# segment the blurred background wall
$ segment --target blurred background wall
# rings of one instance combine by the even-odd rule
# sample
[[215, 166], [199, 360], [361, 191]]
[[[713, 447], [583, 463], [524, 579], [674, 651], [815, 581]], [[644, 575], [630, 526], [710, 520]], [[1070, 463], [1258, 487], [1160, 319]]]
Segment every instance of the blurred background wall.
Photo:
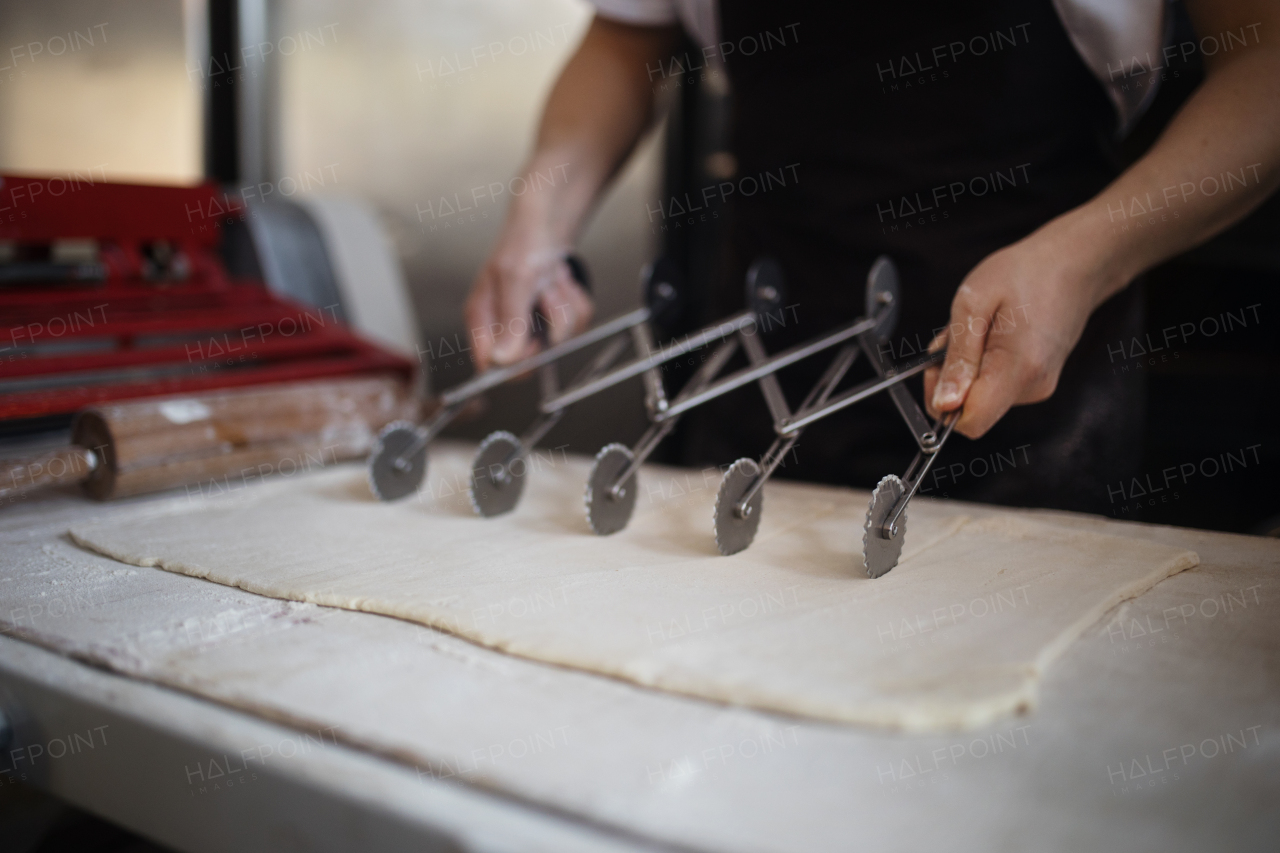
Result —
[[37, 174], [93, 173], [114, 180], [191, 183], [203, 175], [202, 102], [199, 89], [189, 84], [185, 70], [189, 45], [189, 11], [180, 0], [60, 0], [56, 2], [0, 2], [0, 170]]

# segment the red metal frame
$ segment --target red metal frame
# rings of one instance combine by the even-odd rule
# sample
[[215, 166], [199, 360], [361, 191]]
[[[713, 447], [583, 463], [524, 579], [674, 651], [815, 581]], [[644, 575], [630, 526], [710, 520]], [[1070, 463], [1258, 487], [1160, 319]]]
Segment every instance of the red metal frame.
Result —
[[[0, 239], [22, 251], [39, 253], [55, 241], [90, 238], [96, 242], [102, 280], [0, 284], [0, 419], [23, 418], [72, 412], [84, 406], [113, 400], [378, 371], [395, 371], [410, 379], [415, 371], [411, 361], [360, 338], [328, 312], [288, 300], [270, 292], [261, 281], [230, 278], [218, 254], [223, 220], [251, 215], [211, 184], [192, 187], [162, 187], [104, 183], [84, 177], [40, 178], [0, 175]], [[147, 249], [160, 243], [184, 258], [185, 276], [162, 280], [147, 277]]]

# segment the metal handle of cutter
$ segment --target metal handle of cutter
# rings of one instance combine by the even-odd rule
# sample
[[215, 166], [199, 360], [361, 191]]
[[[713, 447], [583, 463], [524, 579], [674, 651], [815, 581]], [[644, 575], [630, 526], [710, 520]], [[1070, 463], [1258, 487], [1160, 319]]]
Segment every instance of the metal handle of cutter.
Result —
[[899, 534], [899, 522], [908, 503], [918, 490], [923, 478], [931, 468], [946, 441], [950, 436], [960, 415], [960, 409], [945, 414], [935, 422], [934, 429], [937, 439], [931, 447], [920, 449], [904, 476], [906, 489], [901, 497], [896, 501], [893, 509], [877, 531], [880, 538], [891, 539]]
[[[777, 371], [856, 338], [864, 351], [895, 322], [898, 309], [896, 273], [888, 259], [880, 259], [874, 267], [868, 281], [865, 315], [814, 339], [768, 357], [759, 339], [742, 331], [740, 337], [750, 360], [749, 365], [682, 398], [656, 416], [659, 420], [677, 417], [688, 410], [753, 382], [758, 382], [779, 435], [796, 435], [809, 422], [893, 385], [915, 374], [907, 374], [884, 384], [870, 383], [876, 387], [853, 389], [858, 394], [842, 395], [834, 401], [827, 399], [853, 362], [852, 355], [838, 375], [826, 376], [808, 396], [796, 415], [790, 412], [776, 379]], [[780, 270], [777, 283], [766, 283], [761, 286], [770, 290], [781, 289]], [[888, 276], [878, 273], [886, 268], [892, 273]], [[826, 391], [818, 390], [825, 384]]]
[[473, 379], [443, 393], [440, 398], [441, 403], [447, 407], [464, 403], [473, 398], [528, 372], [554, 362], [649, 320], [650, 312], [647, 307], [641, 307], [611, 320], [581, 334], [512, 364], [489, 369]]
[[785, 425], [783, 432], [787, 434], [800, 430], [814, 422], [882, 391], [893, 387], [939, 363], [945, 358], [945, 351], [932, 354], [910, 367], [896, 369], [885, 377], [866, 381], [830, 399], [824, 403], [800, 410]]
[[[647, 405], [651, 420], [671, 419], [709, 397], [693, 403], [686, 399], [674, 404], [668, 404], [662, 387], [660, 367], [708, 344], [725, 340], [759, 326], [761, 317], [782, 304], [783, 292], [781, 268], [771, 258], [760, 258], [750, 266], [746, 278], [746, 299], [748, 307], [718, 323], [707, 326], [678, 340], [657, 347], [648, 328], [635, 330], [637, 356], [606, 374], [576, 384], [554, 398], [543, 403], [544, 412], [576, 402], [636, 376], [645, 376]], [[715, 375], [706, 376], [699, 370], [699, 375], [710, 381]], [[679, 412], [673, 410], [678, 405], [682, 407]], [[725, 388], [720, 394], [733, 389]], [[672, 301], [679, 297], [673, 294]]]
[[716, 325], [705, 328], [676, 342], [664, 345], [619, 366], [603, 376], [571, 387], [542, 405], [544, 412], [567, 406], [635, 377], [707, 345], [727, 338], [757, 322], [755, 313], [748, 310], [736, 314]]
[[[876, 326], [877, 318], [860, 318], [816, 340], [796, 346], [741, 369], [707, 386], [698, 393], [690, 395], [674, 404], [658, 416], [658, 420], [676, 417], [693, 408], [745, 385], [771, 376], [786, 367], [871, 330]], [[742, 334], [744, 343], [749, 340], [758, 347], [760, 343], [753, 336]], [[766, 401], [774, 400], [771, 409], [776, 406], [776, 397], [766, 390]]]

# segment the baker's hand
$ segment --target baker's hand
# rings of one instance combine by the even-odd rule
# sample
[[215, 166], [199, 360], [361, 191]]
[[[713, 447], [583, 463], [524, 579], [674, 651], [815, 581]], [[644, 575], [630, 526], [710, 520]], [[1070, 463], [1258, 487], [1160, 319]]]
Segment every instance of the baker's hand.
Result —
[[952, 302], [950, 327], [933, 341], [932, 350], [947, 346], [945, 364], [925, 371], [925, 398], [927, 408], [932, 416], [964, 407], [955, 428], [972, 439], [985, 434], [1012, 406], [1043, 401], [1053, 393], [1065, 360], [1078, 341], [1093, 309], [1119, 287], [1083, 241], [1052, 223], [1022, 240], [988, 256], [965, 277]]
[[564, 259], [568, 249], [542, 235], [536, 228], [509, 221], [496, 247], [476, 277], [465, 307], [465, 314], [471, 336], [476, 370], [484, 370], [491, 364], [509, 364], [534, 354], [541, 345], [531, 323], [545, 324], [548, 342], [556, 344], [586, 329], [593, 312], [592, 299], [576, 284]]

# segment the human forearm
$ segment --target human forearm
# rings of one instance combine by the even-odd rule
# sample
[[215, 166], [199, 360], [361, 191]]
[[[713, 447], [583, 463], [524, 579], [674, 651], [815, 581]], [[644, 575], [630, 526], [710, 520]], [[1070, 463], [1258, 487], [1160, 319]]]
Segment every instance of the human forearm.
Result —
[[653, 93], [646, 69], [674, 44], [678, 31], [674, 28], [634, 27], [596, 18], [555, 85], [547, 102], [526, 171], [532, 173], [554, 169], [562, 172], [567, 179], [542, 191], [523, 195], [512, 205], [508, 224], [533, 223], [546, 230], [551, 238], [567, 246], [575, 241], [599, 195], [630, 154], [653, 118]]
[[596, 200], [629, 155], [653, 118], [653, 97], [647, 71], [677, 39], [676, 28], [633, 27], [596, 18], [557, 81], [546, 104], [535, 144], [523, 174], [552, 176], [550, 181], [513, 199], [498, 241], [476, 278], [466, 308], [477, 368], [483, 369], [493, 361], [508, 363], [535, 351], [540, 339], [529, 333], [527, 319], [534, 309], [549, 319], [548, 339], [554, 343], [587, 326], [593, 309], [590, 299], [571, 279], [563, 258], [579, 235]]
[[1091, 201], [1045, 227], [1068, 236], [1098, 267], [1101, 288], [1092, 296], [1096, 305], [1148, 269], [1205, 241], [1245, 216], [1280, 186], [1280, 48], [1262, 43], [1242, 49], [1239, 57], [1210, 76], [1184, 106], [1149, 152]]
[[[1039, 402], [1052, 395], [1065, 360], [1076, 345], [1092, 311], [1145, 270], [1204, 241], [1245, 216], [1280, 184], [1280, 11], [1264, 0], [1187, 0], [1199, 33], [1249, 32], [1255, 41], [1205, 59], [1206, 78], [1147, 154], [1090, 201], [1054, 219], [1025, 238], [988, 256], [966, 276], [953, 301], [944, 366], [925, 375], [926, 394], [934, 413], [964, 407], [955, 429], [972, 438], [983, 434], [1013, 405]], [[1021, 305], [1026, 320], [1008, 329], [994, 331], [992, 319]]]

